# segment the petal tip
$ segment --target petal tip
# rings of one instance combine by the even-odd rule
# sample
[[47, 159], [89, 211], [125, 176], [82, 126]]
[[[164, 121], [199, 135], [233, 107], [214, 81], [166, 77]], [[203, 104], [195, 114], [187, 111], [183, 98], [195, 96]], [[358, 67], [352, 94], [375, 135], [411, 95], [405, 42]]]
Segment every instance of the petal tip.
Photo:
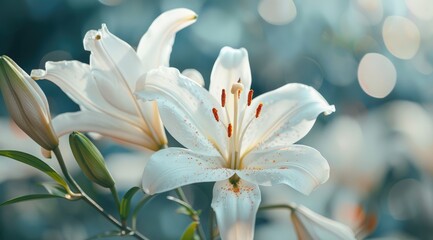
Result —
[[324, 112], [325, 117], [326, 116], [331, 114], [335, 112], [336, 110], [335, 105], [329, 105], [328, 109]]
[[30, 75], [33, 80], [38, 80], [44, 78], [46, 75], [46, 71], [42, 69], [33, 69], [30, 74]]

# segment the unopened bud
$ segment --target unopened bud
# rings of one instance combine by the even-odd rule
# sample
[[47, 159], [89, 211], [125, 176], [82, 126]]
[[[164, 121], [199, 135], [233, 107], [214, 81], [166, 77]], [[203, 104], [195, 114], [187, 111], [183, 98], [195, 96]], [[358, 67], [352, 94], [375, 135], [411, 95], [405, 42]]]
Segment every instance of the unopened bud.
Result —
[[11, 117], [20, 128], [30, 137], [43, 148], [49, 151], [53, 150], [58, 146], [59, 141], [53, 129], [51, 122], [51, 117], [47, 100], [45, 95], [35, 81], [9, 57], [3, 55], [0, 58], [0, 88], [6, 105]]
[[103, 156], [93, 143], [84, 135], [78, 132], [72, 132], [69, 137], [69, 141], [72, 152], [79, 166], [87, 178], [101, 186], [107, 188], [112, 188], [115, 184], [113, 179], [111, 175], [106, 166]]

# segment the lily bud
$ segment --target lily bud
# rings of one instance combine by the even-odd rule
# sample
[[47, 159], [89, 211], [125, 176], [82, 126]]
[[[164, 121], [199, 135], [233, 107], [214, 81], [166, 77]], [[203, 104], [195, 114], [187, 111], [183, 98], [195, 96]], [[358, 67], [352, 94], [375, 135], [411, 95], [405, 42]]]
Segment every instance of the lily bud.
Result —
[[106, 166], [103, 156], [93, 143], [84, 135], [78, 132], [72, 132], [69, 137], [69, 141], [72, 152], [79, 166], [87, 178], [101, 186], [107, 188], [112, 188], [115, 184], [113, 179], [111, 175]]
[[51, 121], [51, 117], [48, 104], [46, 97], [40, 88], [32, 78], [10, 58], [4, 55], [0, 57], [0, 89], [4, 98], [7, 108], [12, 118], [19, 127], [30, 137], [43, 148], [50, 151], [58, 147], [59, 141], [53, 129]]
[[291, 217], [293, 224], [295, 230], [299, 239], [331, 239], [346, 240], [356, 239], [354, 232], [350, 228], [343, 224], [330, 219], [324, 217], [301, 205], [298, 206], [294, 206], [291, 213]]

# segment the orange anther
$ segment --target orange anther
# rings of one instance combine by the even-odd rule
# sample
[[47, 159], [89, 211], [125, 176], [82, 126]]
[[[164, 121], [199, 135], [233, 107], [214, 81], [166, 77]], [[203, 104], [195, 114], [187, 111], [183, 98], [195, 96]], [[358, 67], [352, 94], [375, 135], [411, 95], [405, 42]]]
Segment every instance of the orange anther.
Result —
[[226, 99], [226, 94], [225, 89], [222, 89], [221, 98], [221, 106], [224, 107], [225, 107]]
[[227, 129], [227, 131], [229, 139], [232, 135], [232, 130], [233, 132], [232, 125], [230, 122]]
[[247, 105], [250, 106], [252, 101], [254, 91], [251, 89], [248, 94], [248, 100]]
[[257, 119], [260, 115], [263, 105], [261, 102], [257, 107], [255, 116]]
[[218, 112], [216, 108], [214, 108], [213, 107], [212, 112], [216, 121], [219, 122], [219, 117]]

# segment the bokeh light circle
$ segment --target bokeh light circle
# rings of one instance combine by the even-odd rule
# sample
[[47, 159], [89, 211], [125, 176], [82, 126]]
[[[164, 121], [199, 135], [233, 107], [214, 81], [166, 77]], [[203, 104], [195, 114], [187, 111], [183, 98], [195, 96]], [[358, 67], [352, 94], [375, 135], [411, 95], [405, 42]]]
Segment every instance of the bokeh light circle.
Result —
[[405, 2], [409, 10], [418, 18], [422, 20], [431, 20], [433, 17], [433, 1], [429, 0], [406, 0]]
[[293, 0], [261, 0], [258, 6], [258, 11], [261, 17], [267, 22], [274, 25], [282, 25], [287, 24], [291, 22], [296, 18], [297, 12], [296, 7]]
[[397, 75], [396, 70], [393, 64], [389, 59], [382, 55], [377, 53], [367, 53], [361, 60], [358, 67], [358, 80], [361, 87], [364, 92], [369, 95], [376, 98], [383, 98], [387, 96], [393, 89], [396, 83]]
[[420, 44], [420, 32], [417, 26], [413, 22], [406, 18], [399, 16], [390, 16], [385, 19], [382, 30], [382, 34], [385, 45], [388, 50], [396, 57], [403, 59], [410, 59], [415, 56], [418, 51]]

